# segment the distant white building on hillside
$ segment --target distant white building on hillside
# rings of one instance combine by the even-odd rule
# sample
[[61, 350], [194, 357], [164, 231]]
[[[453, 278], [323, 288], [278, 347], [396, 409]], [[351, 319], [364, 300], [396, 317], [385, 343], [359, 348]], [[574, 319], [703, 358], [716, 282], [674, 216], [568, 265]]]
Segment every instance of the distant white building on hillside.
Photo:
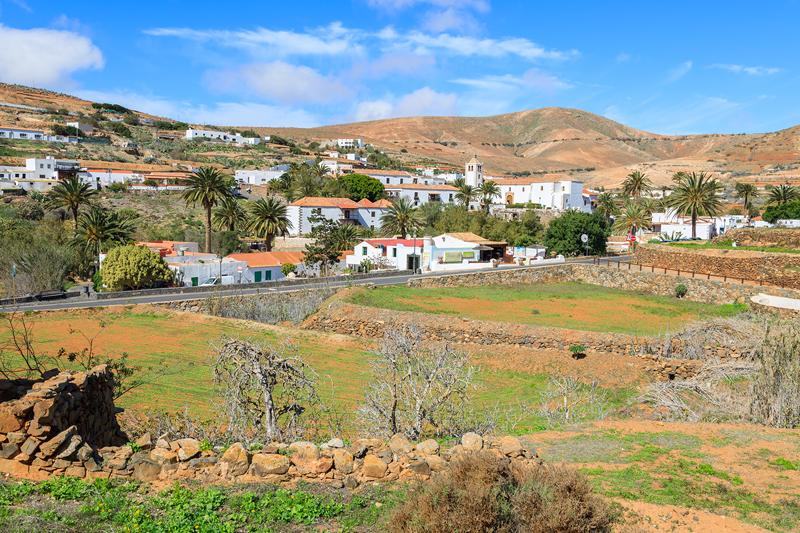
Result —
[[392, 185], [420, 184], [425, 185], [443, 185], [446, 183], [444, 179], [437, 176], [417, 175], [404, 171], [384, 169], [369, 169], [358, 172], [379, 180], [385, 187]]
[[74, 143], [80, 142], [79, 141], [78, 137], [57, 135], [50, 135], [40, 130], [34, 130], [18, 128], [0, 128], [0, 139], [27, 140], [45, 142]]
[[501, 189], [501, 201], [507, 205], [520, 204], [537, 204], [543, 208], [562, 211], [572, 209], [584, 212], [592, 212], [591, 198], [584, 195], [583, 183], [563, 174], [547, 174], [542, 176], [519, 178], [498, 178], [493, 180]]
[[272, 167], [264, 170], [256, 169], [243, 169], [235, 171], [235, 179], [239, 184], [254, 185], [265, 185], [274, 180], [279, 178], [285, 174], [287, 170], [276, 167]]
[[232, 143], [246, 145], [257, 145], [261, 143], [261, 138], [257, 137], [244, 137], [240, 134], [213, 130], [187, 129], [185, 135], [186, 140], [205, 139], [214, 140], [228, 143]]
[[335, 144], [341, 149], [360, 149], [365, 147], [363, 139], [359, 138], [340, 138], [335, 140]]
[[0, 189], [46, 192], [61, 180], [71, 175], [78, 175], [87, 183], [96, 188], [98, 183], [89, 175], [82, 171], [78, 162], [73, 160], [61, 160], [50, 156], [43, 158], [27, 158], [25, 167], [15, 166], [0, 166]]

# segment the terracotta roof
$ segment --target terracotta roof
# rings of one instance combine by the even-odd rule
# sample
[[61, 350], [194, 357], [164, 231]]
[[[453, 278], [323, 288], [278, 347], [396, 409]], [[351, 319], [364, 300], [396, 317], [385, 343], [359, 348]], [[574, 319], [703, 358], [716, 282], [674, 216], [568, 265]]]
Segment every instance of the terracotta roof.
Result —
[[336, 207], [342, 209], [356, 209], [361, 206], [349, 198], [309, 197], [304, 197], [289, 204], [290, 206], [313, 207]]
[[407, 176], [412, 177], [415, 175], [406, 171], [402, 171], [386, 169], [371, 169], [361, 172], [361, 173], [368, 176]]
[[545, 174], [540, 176], [505, 178], [498, 178], [491, 180], [500, 185], [527, 185], [535, 183], [554, 183], [562, 181], [570, 181], [582, 183], [583, 182], [565, 174]]
[[360, 207], [369, 208], [387, 208], [392, 206], [392, 203], [385, 199], [380, 199], [374, 202], [371, 201], [365, 198], [357, 202]]
[[385, 185], [386, 190], [402, 189], [407, 190], [432, 190], [453, 191], [457, 191], [458, 189], [450, 185], [442, 184], [443, 185], [433, 184], [395, 184], [393, 185]]
[[506, 245], [507, 243], [503, 241], [492, 241], [479, 236], [473, 233], [469, 232], [458, 232], [454, 233], [447, 233], [443, 235], [451, 237], [464, 241], [477, 244], [490, 245]]
[[304, 252], [265, 252], [243, 253], [230, 254], [226, 258], [245, 262], [252, 268], [279, 266], [286, 263], [299, 264], [303, 262], [304, 256]]

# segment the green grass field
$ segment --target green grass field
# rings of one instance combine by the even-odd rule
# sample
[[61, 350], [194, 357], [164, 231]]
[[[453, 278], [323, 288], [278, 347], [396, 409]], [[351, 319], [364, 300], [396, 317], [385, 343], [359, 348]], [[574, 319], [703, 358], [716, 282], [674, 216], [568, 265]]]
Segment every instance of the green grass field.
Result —
[[381, 287], [357, 290], [349, 298], [350, 303], [399, 311], [409, 311], [461, 316], [476, 319], [592, 331], [650, 335], [673, 331], [691, 322], [702, 319], [736, 314], [746, 309], [740, 305], [714, 305], [667, 297], [647, 295], [576, 282], [550, 284], [445, 288], [412, 288], [403, 286]]
[[[190, 413], [206, 419], [214, 413], [218, 397], [212, 379], [213, 345], [224, 335], [267, 343], [282, 343], [287, 340], [296, 345], [299, 355], [319, 374], [318, 389], [323, 400], [354, 423], [352, 414], [362, 400], [370, 378], [370, 346], [363, 340], [308, 331], [288, 329], [190, 314], [177, 314], [123, 310], [44, 313], [33, 316], [36, 343], [40, 350], [53, 354], [62, 346], [77, 351], [87, 345], [81, 334], [91, 336], [98, 334], [95, 343], [97, 353], [112, 355], [128, 353], [131, 364], [140, 367], [139, 374], [147, 383], [123, 396], [118, 403], [124, 408], [139, 411], [153, 410], [175, 412], [187, 407]], [[509, 415], [515, 424], [503, 428], [518, 433], [541, 429], [546, 421], [536, 413], [548, 383], [547, 375], [511, 369], [481, 368], [476, 376], [473, 400], [476, 411], [498, 410]], [[605, 388], [610, 409], [620, 407], [636, 393], [632, 388]], [[0, 331], [0, 344], [6, 340], [8, 332]]]
[[800, 253], [800, 249], [776, 246], [745, 246], [739, 245], [734, 247], [731, 241], [714, 242], [700, 241], [690, 241], [688, 242], [678, 242], [666, 243], [670, 246], [689, 249], [709, 249], [732, 250], [783, 253], [787, 253], [796, 254]]

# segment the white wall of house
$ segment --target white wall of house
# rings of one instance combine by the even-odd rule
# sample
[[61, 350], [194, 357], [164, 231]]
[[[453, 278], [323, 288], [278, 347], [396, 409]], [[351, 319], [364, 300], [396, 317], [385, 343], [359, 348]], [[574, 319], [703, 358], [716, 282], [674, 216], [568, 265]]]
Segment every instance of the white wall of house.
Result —
[[501, 195], [500, 201], [506, 204], [512, 203], [517, 204], [533, 203], [538, 204], [545, 208], [560, 210], [575, 209], [585, 212], [591, 212], [591, 204], [584, 203], [583, 192], [583, 182], [573, 181], [564, 180], [564, 181], [538, 183], [534, 182], [513, 184], [500, 183]]
[[403, 198], [409, 202], [416, 206], [422, 205], [434, 201], [438, 201], [445, 205], [456, 203], [456, 190], [441, 188], [443, 189], [423, 188], [398, 188], [388, 185], [385, 189], [387, 196], [390, 200], [399, 198]]
[[287, 215], [293, 227], [289, 231], [289, 236], [295, 236], [304, 235], [310, 233], [313, 226], [309, 219], [314, 215], [321, 216], [326, 219], [336, 221], [340, 221], [346, 218], [351, 218], [357, 221], [356, 209], [348, 210], [350, 216], [346, 217], [343, 209], [336, 207], [319, 207], [297, 206], [289, 205], [287, 208]]
[[365, 259], [369, 259], [374, 265], [380, 265], [386, 268], [403, 270], [407, 268], [409, 256], [416, 254], [421, 256], [423, 248], [423, 240], [420, 238], [416, 247], [414, 245], [408, 246], [402, 243], [393, 244], [389, 244], [384, 247], [368, 241], [363, 241], [354, 247], [354, 253], [346, 257], [346, 265], [353, 268], [360, 266]]
[[239, 134], [214, 130], [186, 129], [185, 136], [186, 140], [205, 139], [218, 140], [224, 142], [229, 142], [233, 143], [255, 145], [260, 144], [261, 139], [257, 137], [252, 138], [248, 137], [244, 137]]
[[341, 149], [348, 149], [363, 148], [365, 145], [363, 139], [357, 138], [338, 138], [335, 144]]
[[379, 180], [385, 187], [390, 185], [407, 184], [441, 185], [444, 185], [446, 182], [444, 178], [436, 176], [421, 176], [410, 174], [401, 175], [393, 174], [383, 174], [379, 171], [370, 170], [362, 173]]
[[356, 212], [357, 219], [361, 225], [372, 230], [378, 230], [381, 226], [383, 217], [387, 209], [385, 208], [359, 208]]
[[233, 276], [234, 283], [238, 283], [240, 277], [247, 268], [247, 264], [242, 261], [238, 261], [225, 258], [221, 262], [217, 259], [199, 260], [191, 256], [166, 256], [165, 259], [169, 268], [175, 272], [177, 282], [183, 286], [196, 286], [211, 278], [219, 277], [221, 271], [223, 276]]
[[265, 170], [251, 169], [243, 169], [235, 171], [235, 178], [238, 183], [252, 185], [264, 185], [273, 180], [280, 178], [286, 172], [283, 170], [273, 170], [269, 169]]

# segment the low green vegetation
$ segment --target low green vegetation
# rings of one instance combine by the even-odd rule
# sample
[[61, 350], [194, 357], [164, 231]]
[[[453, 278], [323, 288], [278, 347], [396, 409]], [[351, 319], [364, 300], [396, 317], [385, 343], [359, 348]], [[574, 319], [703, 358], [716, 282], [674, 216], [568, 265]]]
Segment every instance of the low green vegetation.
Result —
[[370, 488], [354, 496], [319, 487], [309, 486], [291, 490], [268, 486], [246, 487], [186, 487], [176, 485], [160, 492], [151, 491], [146, 486], [131, 482], [96, 480], [89, 482], [73, 478], [55, 477], [43, 482], [0, 482], [0, 529], [7, 532], [74, 530], [86, 531], [169, 532], [177, 533], [190, 532], [212, 533], [242, 531], [292, 531], [321, 528], [331, 531], [349, 531], [375, 525], [383, 519], [405, 495], [402, 491], [388, 492], [380, 488]]
[[706, 318], [732, 316], [746, 310], [746, 306], [735, 304], [714, 305], [667, 297], [648, 295], [576, 282], [550, 284], [445, 288], [413, 288], [401, 286], [383, 287], [358, 290], [349, 297], [349, 301], [356, 304], [393, 310], [463, 316], [475, 319], [565, 328], [569, 329], [647, 335], [651, 335], [677, 329], [690, 322]]
[[749, 251], [800, 254], [800, 249], [787, 247], [775, 246], [752, 246], [738, 245], [734, 247], [732, 241], [717, 241], [713, 242], [705, 241], [681, 241], [677, 242], [665, 243], [670, 246], [689, 249], [712, 249]]

